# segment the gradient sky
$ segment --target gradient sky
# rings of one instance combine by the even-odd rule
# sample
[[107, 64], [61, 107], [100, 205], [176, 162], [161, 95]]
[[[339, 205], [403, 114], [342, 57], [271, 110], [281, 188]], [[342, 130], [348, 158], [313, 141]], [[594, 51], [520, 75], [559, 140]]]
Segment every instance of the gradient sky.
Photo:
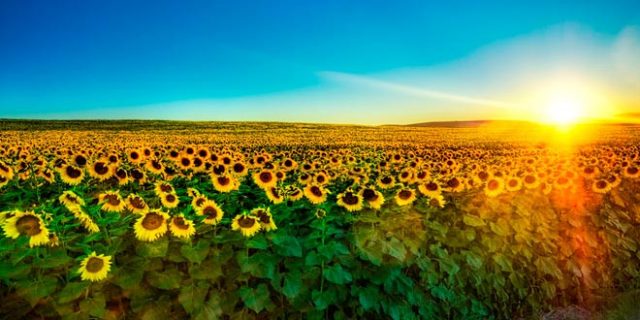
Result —
[[640, 111], [640, 1], [632, 1], [433, 1], [147, 1], [47, 1], [3, 0], [0, 7], [0, 118], [124, 118], [222, 120], [266, 120], [376, 124], [483, 118], [518, 118], [548, 83], [561, 83], [575, 80], [583, 88], [598, 88], [598, 96], [588, 98], [624, 114]]

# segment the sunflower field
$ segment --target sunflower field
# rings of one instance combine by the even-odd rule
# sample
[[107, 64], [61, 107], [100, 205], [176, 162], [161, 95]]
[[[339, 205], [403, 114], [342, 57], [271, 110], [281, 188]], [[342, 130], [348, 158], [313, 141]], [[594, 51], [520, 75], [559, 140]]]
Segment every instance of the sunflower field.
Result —
[[640, 130], [634, 127], [605, 126], [592, 133], [565, 135], [550, 143], [553, 132], [543, 128], [438, 128], [345, 126], [267, 123], [141, 122], [32, 122], [0, 121], [0, 318], [5, 319], [347, 319], [362, 318], [407, 319], [498, 319], [533, 318], [556, 307], [578, 305], [599, 309], [612, 296], [640, 288]]

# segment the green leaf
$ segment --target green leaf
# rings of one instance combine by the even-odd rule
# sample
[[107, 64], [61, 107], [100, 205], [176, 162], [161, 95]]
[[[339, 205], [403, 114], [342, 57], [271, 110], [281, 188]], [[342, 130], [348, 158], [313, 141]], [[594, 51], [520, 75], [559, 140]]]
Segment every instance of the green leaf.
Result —
[[560, 270], [554, 261], [553, 258], [549, 257], [540, 257], [535, 261], [535, 265], [538, 270], [541, 270], [546, 274], [552, 275], [558, 279], [562, 279], [563, 277], [562, 271]]
[[100, 294], [93, 297], [89, 297], [86, 299], [81, 300], [79, 306], [81, 311], [85, 312], [92, 316], [100, 318], [104, 318], [106, 311], [105, 309], [106, 305], [106, 301], [104, 295]]
[[70, 302], [80, 297], [88, 287], [89, 283], [84, 281], [82, 282], [69, 282], [58, 294], [58, 303], [63, 304]]
[[464, 214], [463, 218], [463, 222], [467, 225], [474, 227], [478, 227], [485, 226], [486, 224], [482, 218], [478, 216], [469, 214]]
[[259, 234], [246, 241], [246, 246], [250, 248], [263, 250], [268, 248], [269, 244], [266, 238], [265, 238], [263, 234]]
[[179, 288], [181, 283], [182, 278], [182, 274], [178, 270], [174, 269], [169, 269], [162, 271], [148, 272], [146, 278], [148, 283], [152, 286], [157, 288], [166, 290]]
[[483, 263], [482, 261], [482, 257], [479, 255], [471, 251], [466, 251], [465, 253], [464, 251], [464, 255], [468, 264], [474, 269], [476, 269], [476, 270], [481, 268]]
[[14, 266], [10, 262], [4, 261], [0, 261], [0, 279], [13, 279], [18, 278], [22, 276], [26, 276], [31, 270], [31, 264], [19, 264]]
[[302, 275], [297, 271], [293, 271], [285, 274], [284, 279], [285, 277], [283, 288], [283, 294], [290, 299], [294, 298], [300, 293], [302, 286], [302, 278], [301, 280]]
[[512, 272], [513, 270], [511, 261], [504, 255], [500, 253], [497, 253], [492, 257], [495, 263], [500, 267], [502, 271], [508, 272]]
[[367, 311], [373, 309], [378, 310], [379, 306], [379, 302], [381, 299], [379, 295], [379, 291], [376, 287], [372, 286], [368, 286], [359, 290], [358, 297], [360, 304], [366, 312]]
[[183, 256], [189, 261], [193, 263], [201, 263], [207, 256], [209, 252], [210, 247], [208, 243], [203, 240], [199, 240], [195, 245], [188, 243], [183, 245], [180, 250]]
[[328, 308], [329, 306], [335, 302], [337, 298], [335, 294], [330, 290], [327, 290], [322, 292], [318, 290], [313, 290], [312, 293], [312, 299], [315, 305], [317, 310], [324, 310]]
[[45, 259], [44, 259], [38, 263], [38, 267], [47, 269], [48, 268], [55, 268], [63, 266], [68, 263], [72, 262], [72, 258], [66, 254], [66, 250], [59, 249], [57, 250], [51, 250]]
[[401, 241], [394, 237], [392, 237], [385, 245], [383, 251], [388, 254], [400, 261], [404, 261], [406, 256], [407, 251], [404, 245]]
[[168, 237], [164, 237], [159, 240], [151, 242], [138, 242], [136, 246], [136, 251], [139, 256], [147, 258], [164, 257], [166, 256], [169, 245]]
[[348, 283], [352, 281], [352, 275], [339, 264], [334, 264], [333, 266], [327, 267], [324, 271], [324, 277], [329, 281], [333, 283], [340, 284], [344, 284]]
[[57, 286], [57, 282], [56, 278], [50, 276], [46, 276], [38, 280], [39, 279], [35, 279], [35, 281], [30, 280], [26, 280], [19, 282], [16, 286], [18, 295], [19, 295], [28, 301], [32, 305], [30, 306], [35, 306], [41, 299], [47, 297], [55, 291]]
[[275, 251], [279, 254], [283, 256], [292, 257], [302, 257], [302, 248], [298, 240], [294, 237], [286, 235], [285, 236], [279, 235], [281, 236], [274, 236], [272, 240], [276, 247]]
[[259, 284], [257, 288], [253, 289], [254, 288], [244, 286], [238, 290], [239, 295], [246, 306], [255, 312], [258, 313], [267, 307], [271, 303], [269, 290], [265, 284]]
[[204, 301], [209, 290], [209, 286], [205, 284], [191, 284], [193, 285], [186, 286], [182, 288], [178, 297], [178, 300], [188, 314], [193, 314], [197, 312], [202, 309], [204, 305]]

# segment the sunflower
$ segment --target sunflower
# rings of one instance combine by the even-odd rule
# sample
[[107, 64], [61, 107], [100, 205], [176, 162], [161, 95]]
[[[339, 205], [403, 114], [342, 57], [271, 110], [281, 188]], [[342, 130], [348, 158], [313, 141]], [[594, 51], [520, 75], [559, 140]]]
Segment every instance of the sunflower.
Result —
[[242, 176], [246, 176], [248, 172], [248, 168], [246, 164], [242, 162], [235, 162], [231, 167], [231, 171], [232, 171], [234, 175], [244, 177]]
[[64, 182], [70, 185], [77, 185], [83, 180], [84, 176], [84, 171], [81, 169], [73, 165], [66, 165], [60, 172], [61, 178]]
[[170, 231], [175, 237], [187, 239], [194, 235], [196, 232], [194, 224], [191, 220], [187, 219], [181, 214], [178, 215], [171, 218], [171, 222], [169, 226]]
[[106, 256], [103, 254], [97, 255], [95, 251], [88, 256], [82, 260], [80, 269], [77, 271], [81, 274], [81, 279], [84, 281], [88, 280], [92, 282], [100, 281], [107, 278], [107, 274], [108, 274], [111, 268], [111, 256]]
[[250, 215], [244, 213], [235, 216], [232, 222], [232, 230], [240, 230], [243, 236], [250, 237], [256, 234], [261, 229], [261, 225], [258, 217]]
[[391, 176], [386, 175], [386, 176], [379, 177], [377, 181], [377, 185], [382, 189], [387, 189], [392, 187], [395, 182], [395, 179]]
[[411, 204], [412, 202], [416, 200], [416, 194], [414, 190], [410, 188], [403, 188], [399, 190], [398, 190], [396, 194], [395, 199], [396, 203], [400, 206], [403, 206]]
[[149, 208], [143, 198], [135, 194], [130, 194], [126, 199], [125, 201], [127, 209], [133, 213], [139, 214], [143, 214], [149, 210]]
[[270, 188], [275, 186], [277, 182], [277, 178], [273, 172], [272, 171], [263, 169], [261, 171], [254, 173], [252, 177], [254, 182], [261, 188], [264, 189]]
[[553, 186], [551, 183], [545, 182], [541, 182], [539, 187], [543, 194], [546, 195], [550, 194], [553, 188]]
[[[201, 194], [197, 189], [193, 188], [187, 188], [187, 195], [190, 197], [194, 198], [200, 196]], [[173, 191], [173, 188], [172, 189]]]
[[98, 160], [93, 163], [89, 168], [89, 175], [97, 180], [102, 181], [109, 179], [113, 175], [114, 171], [114, 167], [109, 164], [107, 160]]
[[266, 231], [270, 231], [278, 229], [274, 221], [271, 213], [269, 208], [256, 208], [256, 209], [251, 210], [250, 215], [257, 217], [262, 229]]
[[326, 216], [326, 211], [323, 209], [318, 209], [315, 211], [315, 215], [317, 219], [324, 219]]
[[310, 174], [302, 172], [298, 177], [298, 182], [302, 185], [307, 185], [311, 180], [311, 175], [308, 175]]
[[438, 208], [442, 208], [445, 206], [446, 202], [443, 195], [440, 194], [429, 198], [429, 202], [428, 200], [429, 205]]
[[126, 205], [124, 201], [117, 190], [115, 191], [108, 191], [103, 193], [99, 195], [99, 204], [102, 204], [101, 209], [106, 212], [117, 212], [117, 213], [121, 212], [125, 209]]
[[446, 191], [451, 192], [460, 192], [464, 190], [465, 186], [462, 180], [456, 177], [453, 177], [447, 181], [445, 185], [446, 187]]
[[163, 207], [170, 209], [174, 208], [178, 206], [179, 202], [178, 196], [174, 193], [169, 193], [161, 196], [160, 199]]
[[605, 193], [609, 192], [612, 188], [612, 186], [604, 179], [598, 179], [600, 180], [595, 180], [592, 184], [592, 190], [597, 193]]
[[325, 172], [322, 171], [317, 173], [313, 176], [313, 182], [317, 184], [318, 185], [325, 185], [329, 182], [329, 178]]
[[134, 164], [140, 163], [144, 160], [142, 155], [139, 150], [131, 150], [127, 155], [130, 162]]
[[145, 168], [150, 172], [156, 174], [161, 174], [163, 171], [164, 167], [160, 161], [156, 159], [151, 159], [145, 163]]
[[49, 243], [49, 231], [45, 225], [41, 217], [30, 211], [26, 212], [16, 211], [13, 216], [7, 218], [5, 222], [2, 226], [5, 234], [9, 238], [16, 239], [21, 235], [25, 235], [29, 237], [29, 246], [31, 247], [44, 245]]
[[430, 181], [430, 182], [418, 185], [418, 188], [419, 192], [426, 196], [431, 197], [436, 197], [441, 194], [442, 191], [440, 185], [434, 181]]
[[81, 155], [83, 154], [78, 154], [73, 157], [71, 162], [77, 166], [81, 168], [85, 167], [88, 161], [86, 157], [87, 156]]
[[360, 191], [360, 196], [368, 203], [370, 207], [377, 210], [380, 209], [385, 200], [381, 192], [378, 191], [373, 188], [365, 188]]
[[58, 199], [65, 207], [69, 208], [79, 206], [81, 206], [85, 204], [84, 200], [77, 195], [72, 191], [68, 190], [69, 191], [64, 191], [60, 197]]
[[304, 194], [307, 199], [313, 204], [320, 204], [326, 201], [328, 191], [326, 191], [323, 187], [311, 184], [308, 184], [304, 189]]
[[172, 185], [167, 182], [163, 181], [159, 181], [155, 183], [154, 191], [156, 195], [160, 197], [161, 195], [175, 193], [175, 191]]
[[0, 188], [8, 184], [10, 180], [9, 178], [4, 175], [5, 174], [0, 173]]
[[195, 207], [196, 214], [205, 216], [205, 219], [202, 221], [206, 224], [215, 225], [219, 223], [223, 217], [224, 213], [218, 205], [212, 200], [207, 200], [199, 207]]
[[167, 220], [169, 219], [169, 215], [167, 213], [160, 211], [155, 210], [145, 213], [144, 215], [137, 219], [134, 225], [134, 230], [137, 240], [152, 242], [158, 239], [167, 232]]
[[131, 172], [130, 176], [133, 181], [138, 183], [140, 185], [144, 184], [146, 181], [146, 174], [142, 171], [134, 168], [134, 169], [131, 170]]
[[524, 186], [528, 189], [534, 189], [538, 188], [540, 184], [540, 180], [533, 174], [529, 174], [524, 176], [523, 181]]
[[281, 203], [284, 201], [284, 197], [283, 197], [279, 188], [275, 187], [270, 187], [264, 190], [267, 197], [272, 203], [277, 204]]
[[202, 195], [198, 195], [194, 197], [193, 196], [191, 203], [191, 204], [194, 209], [195, 210], [199, 208], [203, 205], [205, 204], [208, 199], [206, 196]]
[[124, 185], [128, 183], [130, 180], [129, 174], [128, 173], [125, 169], [119, 168], [115, 170], [115, 176], [118, 180], [118, 184], [120, 185]]
[[49, 235], [49, 246], [52, 247], [56, 247], [60, 244], [58, 236], [54, 233], [51, 232]]
[[358, 211], [362, 209], [364, 204], [363, 197], [359, 194], [355, 193], [351, 190], [348, 190], [343, 193], [337, 195], [337, 204], [342, 207], [344, 207], [347, 211], [352, 212]]
[[303, 191], [299, 188], [294, 186], [289, 186], [287, 189], [286, 194], [286, 198], [291, 201], [296, 201], [301, 199], [304, 195]]
[[0, 176], [2, 176], [6, 178], [7, 180], [11, 180], [14, 176], [14, 172], [13, 168], [12, 168], [4, 162], [2, 161], [0, 161]]
[[636, 166], [628, 166], [624, 169], [623, 174], [625, 177], [634, 179], [640, 177], [640, 169]]
[[398, 180], [403, 183], [408, 183], [412, 182], [414, 178], [414, 174], [412, 169], [408, 168], [405, 168], [400, 172], [398, 176]]
[[95, 233], [100, 232], [99, 227], [87, 213], [79, 206], [74, 206], [76, 207], [72, 207], [68, 208], [73, 214], [81, 223], [84, 228], [91, 233]]
[[522, 187], [522, 180], [516, 176], [512, 176], [507, 178], [505, 186], [508, 191], [512, 192], [519, 191]]
[[489, 179], [488, 179], [485, 185], [484, 190], [485, 195], [489, 197], [495, 197], [502, 193], [505, 187], [504, 185], [504, 181], [500, 178], [495, 176]]
[[284, 170], [289, 171], [296, 169], [298, 165], [295, 160], [294, 160], [290, 158], [283, 159], [285, 160], [281, 162], [281, 163]]
[[238, 189], [240, 184], [237, 179], [229, 175], [211, 175], [212, 184], [216, 190], [220, 192], [227, 193]]

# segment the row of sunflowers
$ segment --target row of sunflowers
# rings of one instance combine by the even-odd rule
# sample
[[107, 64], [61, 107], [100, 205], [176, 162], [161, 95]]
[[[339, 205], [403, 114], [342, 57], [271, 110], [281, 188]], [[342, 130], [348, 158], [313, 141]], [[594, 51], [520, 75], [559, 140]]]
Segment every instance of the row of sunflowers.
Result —
[[[296, 141], [294, 129], [282, 131], [290, 142], [267, 143], [231, 135], [210, 138], [200, 134], [166, 136], [165, 132], [120, 133], [92, 131], [30, 132], [25, 143], [16, 143], [26, 132], [5, 132], [0, 138], [0, 244], [5, 262], [0, 265], [0, 279], [6, 286], [1, 292], [6, 302], [19, 306], [11, 316], [21, 317], [48, 316], [116, 318], [132, 315], [154, 318], [159, 311], [205, 319], [220, 317], [326, 317], [347, 318], [374, 315], [403, 319], [415, 317], [507, 317], [527, 315], [553, 301], [560, 304], [590, 300], [596, 288], [639, 285], [628, 281], [638, 273], [637, 267], [618, 267], [621, 262], [638, 263], [637, 240], [629, 240], [640, 220], [640, 208], [635, 203], [640, 183], [640, 148], [626, 139], [562, 150], [519, 141], [494, 143], [488, 138], [468, 136], [459, 145], [437, 141], [405, 144], [401, 130], [387, 143], [347, 143], [342, 138], [325, 145]], [[594, 259], [604, 259], [614, 264], [597, 279], [586, 263], [585, 245]], [[463, 273], [463, 267], [485, 276], [482, 280]], [[607, 239], [606, 247], [596, 245], [598, 240]], [[405, 284], [387, 284], [392, 278]], [[560, 238], [568, 242], [554, 245]], [[562, 259], [553, 255], [563, 251]], [[530, 261], [535, 270], [526, 269]]]

